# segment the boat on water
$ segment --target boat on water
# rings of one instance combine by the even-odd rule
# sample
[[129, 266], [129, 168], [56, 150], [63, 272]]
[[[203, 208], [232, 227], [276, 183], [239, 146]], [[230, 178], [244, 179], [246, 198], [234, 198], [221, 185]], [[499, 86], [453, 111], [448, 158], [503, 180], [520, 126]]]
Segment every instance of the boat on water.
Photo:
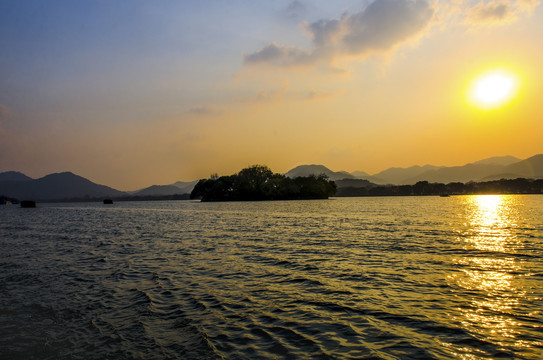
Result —
[[24, 200], [20, 202], [20, 207], [23, 208], [36, 208], [36, 202], [32, 200]]
[[113, 200], [111, 199], [104, 199], [103, 202], [103, 204], [113, 204]]

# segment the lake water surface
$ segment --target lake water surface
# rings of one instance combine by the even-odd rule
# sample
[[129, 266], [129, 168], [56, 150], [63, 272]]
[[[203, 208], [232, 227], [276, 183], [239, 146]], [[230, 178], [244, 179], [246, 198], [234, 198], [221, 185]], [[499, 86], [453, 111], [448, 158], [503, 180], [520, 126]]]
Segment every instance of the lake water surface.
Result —
[[308, 201], [212, 203], [184, 201], [154, 202], [117, 202], [113, 206], [91, 203], [41, 204], [35, 209], [0, 206], [0, 359], [221, 359], [494, 359], [498, 358], [541, 359], [543, 352], [543, 196], [486, 196], [354, 198]]

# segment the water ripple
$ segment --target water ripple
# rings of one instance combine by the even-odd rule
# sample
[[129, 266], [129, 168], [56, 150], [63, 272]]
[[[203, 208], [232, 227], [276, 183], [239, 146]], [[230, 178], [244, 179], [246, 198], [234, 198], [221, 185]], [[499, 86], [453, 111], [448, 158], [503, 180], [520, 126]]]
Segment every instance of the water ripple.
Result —
[[543, 346], [542, 292], [543, 270], [540, 254], [543, 237], [543, 198], [535, 196], [494, 198], [475, 197], [429, 198], [371, 198], [261, 203], [223, 203], [173, 202], [123, 203], [107, 208], [97, 204], [53, 204], [40, 206], [31, 215], [16, 207], [0, 207], [0, 328], [0, 358], [169, 359], [304, 359], [445, 359], [454, 358], [487, 359], [502, 358], [539, 359]]

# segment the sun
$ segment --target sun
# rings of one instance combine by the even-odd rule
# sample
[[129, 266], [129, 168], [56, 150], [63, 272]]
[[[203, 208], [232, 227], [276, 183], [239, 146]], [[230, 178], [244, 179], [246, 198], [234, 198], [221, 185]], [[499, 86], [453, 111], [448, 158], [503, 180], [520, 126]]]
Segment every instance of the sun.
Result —
[[493, 70], [485, 72], [474, 79], [469, 90], [469, 98], [471, 103], [476, 107], [487, 110], [501, 107], [510, 102], [516, 95], [518, 88], [518, 81], [516, 76], [511, 72], [502, 69], [498, 70]]

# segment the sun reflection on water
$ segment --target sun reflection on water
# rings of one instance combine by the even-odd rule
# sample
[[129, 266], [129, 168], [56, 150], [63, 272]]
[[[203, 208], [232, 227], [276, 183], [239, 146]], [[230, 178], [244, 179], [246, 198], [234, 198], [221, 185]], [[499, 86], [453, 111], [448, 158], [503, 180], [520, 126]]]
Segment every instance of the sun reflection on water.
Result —
[[489, 340], [493, 343], [503, 346], [507, 344], [520, 348], [526, 346], [525, 342], [518, 337], [520, 325], [511, 314], [518, 313], [519, 305], [526, 294], [520, 285], [523, 269], [522, 263], [514, 256], [522, 246], [515, 231], [519, 216], [514, 197], [498, 195], [482, 195], [466, 197], [465, 227], [457, 241], [462, 243], [466, 255], [452, 260], [461, 271], [449, 277], [452, 282], [466, 291], [466, 295], [471, 296], [471, 304], [458, 309], [458, 321], [470, 332], [477, 335], [481, 340]]
[[481, 195], [477, 196], [472, 196], [468, 198], [466, 217], [469, 231], [466, 238], [468, 241], [467, 248], [474, 248], [478, 250], [492, 252], [502, 252], [515, 251], [516, 247], [511, 242], [515, 243], [516, 237], [511, 230], [515, 227], [518, 214], [514, 206], [514, 198], [510, 196], [498, 195]]

